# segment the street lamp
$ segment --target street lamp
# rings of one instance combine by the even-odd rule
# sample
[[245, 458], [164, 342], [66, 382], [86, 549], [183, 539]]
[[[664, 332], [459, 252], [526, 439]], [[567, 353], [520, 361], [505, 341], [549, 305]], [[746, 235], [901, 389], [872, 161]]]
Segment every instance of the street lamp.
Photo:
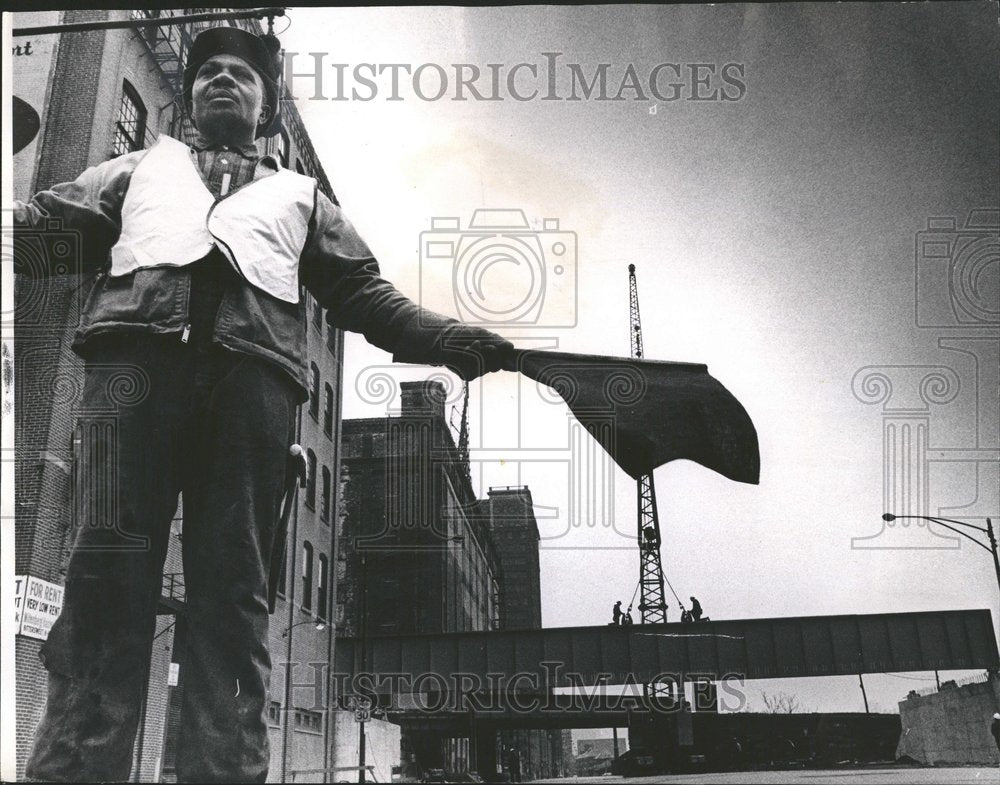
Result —
[[[998, 590], [1000, 590], [1000, 555], [998, 555], [998, 546], [991, 520], [990, 518], [986, 518], [986, 527], [982, 527], [952, 519], [918, 515], [896, 515], [889, 513], [884, 513], [882, 519], [888, 523], [900, 519], [914, 519], [926, 521], [940, 525], [962, 536], [991, 553], [997, 578]], [[987, 535], [988, 545], [965, 532], [955, 528], [952, 524], [975, 530]]]
[[317, 631], [323, 631], [326, 627], [326, 623], [321, 621], [315, 622], [310, 619], [293, 624], [283, 630], [282, 634], [282, 638], [285, 638], [289, 635], [290, 631], [296, 627], [306, 624], [313, 624]]

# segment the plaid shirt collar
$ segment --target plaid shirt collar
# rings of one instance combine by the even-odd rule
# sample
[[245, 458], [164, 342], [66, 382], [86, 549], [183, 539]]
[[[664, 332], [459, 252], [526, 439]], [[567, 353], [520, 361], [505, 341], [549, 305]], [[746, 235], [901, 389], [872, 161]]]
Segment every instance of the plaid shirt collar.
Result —
[[190, 145], [196, 152], [230, 150], [236, 152], [244, 158], [250, 160], [256, 160], [261, 158], [260, 152], [254, 144], [230, 146], [215, 142], [210, 143], [199, 133]]

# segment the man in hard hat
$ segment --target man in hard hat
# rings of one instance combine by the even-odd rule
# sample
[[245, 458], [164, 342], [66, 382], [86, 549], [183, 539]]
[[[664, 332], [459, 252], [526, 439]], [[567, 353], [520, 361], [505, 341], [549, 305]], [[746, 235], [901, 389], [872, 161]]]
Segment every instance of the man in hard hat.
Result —
[[44, 228], [53, 217], [80, 236], [82, 270], [99, 269], [72, 345], [87, 360], [80, 411], [114, 413], [114, 433], [97, 430], [89, 454], [116, 455], [113, 488], [83, 485], [75, 544], [67, 570], [64, 607], [40, 653], [50, 677], [47, 705], [26, 770], [29, 778], [59, 781], [108, 781], [128, 778], [151, 648], [171, 518], [183, 491], [186, 647], [177, 775], [180, 781], [264, 781], [268, 768], [268, 563], [297, 407], [308, 398], [306, 314], [300, 283], [327, 309], [330, 325], [359, 332], [398, 361], [449, 366], [467, 380], [498, 369], [510, 345], [499, 336], [423, 310], [381, 277], [373, 255], [339, 208], [318, 189], [316, 181], [258, 155], [255, 139], [278, 130], [277, 50], [246, 31], [226, 26], [205, 31], [193, 42], [183, 75], [184, 97], [199, 137], [192, 146], [162, 135], [151, 148], [108, 161], [15, 207], [15, 271], [36, 277], [56, 273], [16, 244], [31, 235], [45, 243]]

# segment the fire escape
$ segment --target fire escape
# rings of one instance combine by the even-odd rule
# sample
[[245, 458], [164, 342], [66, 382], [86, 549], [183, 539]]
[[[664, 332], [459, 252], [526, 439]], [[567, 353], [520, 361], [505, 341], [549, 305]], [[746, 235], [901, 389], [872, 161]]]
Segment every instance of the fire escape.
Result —
[[[172, 113], [167, 133], [176, 138], [189, 143], [194, 138], [195, 132], [183, 104], [183, 72], [188, 53], [194, 40], [202, 30], [220, 25], [217, 21], [183, 22], [159, 26], [140, 26], [137, 31], [150, 53], [153, 63], [159, 71], [162, 79], [174, 95]], [[132, 20], [161, 19], [218, 10], [206, 8], [184, 9], [134, 10], [130, 12]], [[230, 25], [258, 35], [262, 34], [262, 29], [255, 19], [239, 19], [225, 22]]]

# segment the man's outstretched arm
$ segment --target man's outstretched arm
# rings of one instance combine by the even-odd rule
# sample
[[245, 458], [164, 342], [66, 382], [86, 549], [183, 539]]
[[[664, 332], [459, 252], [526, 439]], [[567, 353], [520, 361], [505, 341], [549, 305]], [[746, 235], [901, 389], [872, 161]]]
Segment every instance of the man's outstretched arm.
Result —
[[340, 209], [319, 191], [309, 239], [303, 255], [301, 270], [302, 282], [328, 312], [328, 321], [335, 326], [362, 333], [370, 343], [392, 354], [395, 362], [448, 366], [467, 381], [501, 368], [504, 354], [514, 348], [510, 342], [483, 328], [467, 325], [420, 307], [381, 277], [378, 264], [370, 250]]
[[[42, 277], [69, 272], [85, 273], [101, 267], [106, 261], [108, 252], [117, 240], [121, 230], [121, 207], [134, 167], [145, 151], [138, 151], [89, 168], [73, 181], [55, 185], [36, 194], [27, 202], [15, 201], [13, 206], [14, 272], [32, 277]], [[63, 256], [46, 247], [64, 240], [68, 231], [78, 241], [79, 258], [72, 260], [76, 269], [52, 268]]]

